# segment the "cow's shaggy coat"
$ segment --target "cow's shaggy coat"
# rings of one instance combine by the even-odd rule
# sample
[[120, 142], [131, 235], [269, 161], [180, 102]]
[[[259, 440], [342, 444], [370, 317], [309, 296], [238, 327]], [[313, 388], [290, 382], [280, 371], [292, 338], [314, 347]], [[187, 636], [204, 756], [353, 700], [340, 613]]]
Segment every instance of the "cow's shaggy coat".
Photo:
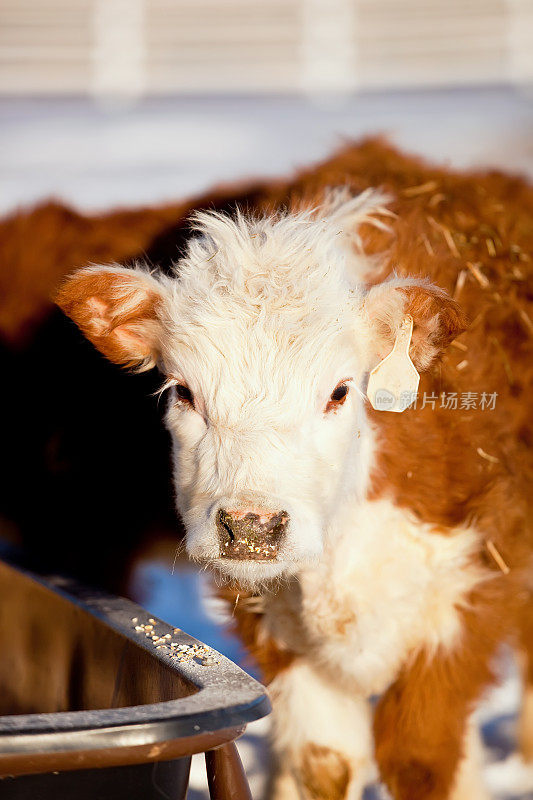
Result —
[[[269, 187], [253, 199], [253, 215], [199, 214], [195, 232], [173, 276], [98, 266], [75, 274], [59, 291], [58, 302], [109, 359], [143, 370], [158, 363], [172, 392], [166, 422], [173, 438], [177, 503], [186, 524], [190, 555], [215, 563], [236, 584], [224, 588], [238, 628], [269, 679], [275, 708], [273, 798], [331, 800], [360, 797], [374, 754], [383, 780], [397, 800], [477, 800], [485, 795], [476, 766], [477, 743], [469, 718], [484, 689], [493, 681], [493, 659], [504, 640], [520, 648], [529, 659], [525, 674], [532, 684], [533, 642], [531, 398], [533, 366], [532, 195], [523, 182], [498, 176], [458, 176], [407, 160], [376, 142], [346, 151], [290, 183]], [[245, 505], [287, 512], [291, 521], [276, 563], [221, 561], [214, 517], [218, 508]], [[365, 376], [391, 348], [396, 331], [407, 313], [416, 323], [410, 355], [422, 375], [420, 393], [426, 400], [399, 415], [373, 411], [363, 397]], [[344, 402], [330, 406], [329, 396], [339, 382], [351, 389]], [[522, 724], [524, 753], [533, 752], [530, 721]], [[372, 715], [367, 700], [381, 696]]]

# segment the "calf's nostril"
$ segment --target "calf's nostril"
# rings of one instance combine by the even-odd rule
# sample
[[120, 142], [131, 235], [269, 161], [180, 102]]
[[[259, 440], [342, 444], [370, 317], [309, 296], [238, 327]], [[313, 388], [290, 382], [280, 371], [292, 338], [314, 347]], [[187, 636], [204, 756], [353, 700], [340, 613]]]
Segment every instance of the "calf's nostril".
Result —
[[285, 512], [280, 512], [273, 516], [268, 522], [264, 524], [264, 528], [265, 532], [280, 534], [284, 531], [288, 518]]
[[220, 530], [222, 528], [227, 534], [230, 541], [234, 541], [235, 537], [231, 525], [231, 517], [224, 509], [220, 509], [217, 515], [217, 526]]
[[231, 541], [234, 541], [235, 539], [233, 532], [228, 524], [225, 520], [222, 520], [222, 524], [228, 534]]

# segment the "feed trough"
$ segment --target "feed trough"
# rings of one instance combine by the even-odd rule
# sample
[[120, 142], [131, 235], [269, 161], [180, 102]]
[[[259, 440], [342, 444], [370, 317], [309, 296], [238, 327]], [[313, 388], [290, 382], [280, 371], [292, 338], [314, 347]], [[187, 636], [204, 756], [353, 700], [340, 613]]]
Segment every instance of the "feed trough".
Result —
[[4, 800], [65, 800], [105, 800], [165, 798], [176, 800], [186, 797], [191, 755], [205, 751], [209, 787], [213, 800], [245, 800], [250, 794], [234, 742], [249, 722], [269, 714], [270, 706], [264, 687], [223, 656], [192, 637], [156, 618], [131, 601], [83, 586], [73, 580], [28, 569], [20, 559], [0, 552], [0, 797]]

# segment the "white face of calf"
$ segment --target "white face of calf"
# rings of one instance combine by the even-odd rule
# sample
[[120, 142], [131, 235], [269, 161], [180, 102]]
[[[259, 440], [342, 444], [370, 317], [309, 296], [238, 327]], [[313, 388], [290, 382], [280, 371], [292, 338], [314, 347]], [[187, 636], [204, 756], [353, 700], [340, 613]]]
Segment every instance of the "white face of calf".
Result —
[[271, 295], [266, 304], [257, 286], [237, 287], [225, 285], [196, 294], [187, 280], [175, 287], [173, 307], [182, 307], [182, 314], [172, 320], [171, 344], [164, 352], [165, 372], [173, 382], [166, 420], [174, 445], [174, 471], [178, 505], [186, 526], [188, 552], [195, 558], [216, 560], [221, 570], [242, 578], [268, 577], [320, 555], [325, 527], [350, 484], [346, 474], [356, 468], [362, 441], [356, 437], [362, 422], [362, 401], [356, 389], [361, 362], [349, 327], [347, 310], [340, 307], [341, 294], [310, 297], [309, 289], [297, 299], [286, 275], [275, 290], [261, 278], [262, 288]]
[[60, 305], [109, 359], [143, 369], [158, 364], [170, 392], [166, 422], [173, 440], [175, 496], [187, 530], [187, 550], [193, 558], [213, 562], [224, 574], [251, 583], [292, 571], [320, 556], [337, 510], [342, 503], [365, 492], [371, 449], [363, 397], [364, 377], [389, 350], [405, 313], [412, 313], [418, 325], [411, 355], [422, 369], [430, 363], [443, 345], [459, 331], [457, 310], [441, 291], [417, 280], [393, 280], [367, 291], [353, 281], [353, 267], [368, 267], [362, 254], [356, 255], [338, 226], [351, 235], [382, 198], [366, 195], [362, 198], [330, 200], [324, 211], [256, 220], [202, 214], [197, 217], [197, 237], [191, 240], [187, 256], [177, 265], [175, 277], [170, 279], [141, 270], [106, 267], [83, 270], [70, 279], [57, 296]]

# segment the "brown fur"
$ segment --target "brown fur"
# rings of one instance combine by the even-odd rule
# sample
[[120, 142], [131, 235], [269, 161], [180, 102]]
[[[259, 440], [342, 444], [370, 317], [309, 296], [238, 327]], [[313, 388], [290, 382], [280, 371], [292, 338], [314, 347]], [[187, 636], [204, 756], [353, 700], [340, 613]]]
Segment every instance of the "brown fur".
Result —
[[187, 209], [183, 204], [154, 209], [115, 212], [105, 215], [85, 216], [57, 203], [48, 203], [35, 208], [13, 214], [0, 222], [0, 262], [8, 267], [0, 271], [0, 334], [5, 341], [23, 344], [52, 308], [50, 296], [60, 280], [69, 272], [92, 263], [124, 262], [138, 256], [161, 230]]
[[280, 645], [270, 636], [266, 632], [262, 624], [263, 614], [261, 607], [261, 598], [227, 584], [220, 588], [218, 593], [220, 597], [226, 601], [231, 611], [233, 631], [239, 635], [255, 663], [260, 667], [263, 678], [267, 683], [271, 683], [275, 676], [288, 667], [294, 662], [295, 654], [289, 651]]
[[314, 743], [309, 743], [302, 749], [300, 765], [300, 780], [306, 791], [310, 800], [345, 800], [351, 776], [350, 765], [342, 754], [331, 749]]
[[[455, 173], [401, 154], [379, 140], [368, 140], [289, 180], [259, 185], [242, 194], [230, 191], [211, 195], [217, 208], [240, 198], [254, 211], [319, 202], [326, 186], [349, 185], [355, 191], [378, 185], [394, 194], [392, 234], [367, 227], [363, 235], [368, 252], [388, 252], [384, 270], [372, 278], [375, 283], [392, 273], [427, 277], [450, 293], [470, 321], [468, 328], [423, 375], [419, 392], [436, 395], [435, 406], [391, 414], [369, 411], [381, 443], [370, 496], [376, 498], [386, 495], [441, 531], [462, 523], [473, 523], [493, 545], [511, 571], [503, 575], [488, 546], [482, 543], [476, 560], [493, 568], [495, 577], [473, 595], [471, 609], [463, 614], [463, 639], [454, 653], [416, 654], [378, 705], [375, 724], [376, 750], [382, 774], [397, 800], [439, 800], [447, 796], [461, 752], [461, 741], [468, 712], [492, 677], [488, 663], [502, 640], [518, 641], [529, 656], [528, 677], [533, 677], [532, 573], [532, 464], [533, 423], [530, 410], [533, 381], [533, 189], [522, 179], [495, 173]], [[17, 277], [7, 287], [0, 316], [5, 338], [16, 339], [45, 311], [45, 294], [66, 272], [89, 261], [131, 258], [143, 251], [165, 266], [176, 257], [177, 244], [187, 232], [182, 216], [193, 207], [209, 205], [209, 196], [167, 209], [88, 218], [54, 205], [3, 222], [4, 263], [12, 264]], [[292, 657], [267, 638], [261, 626], [262, 615], [238, 603], [234, 611], [238, 627], [256, 655], [268, 680], [288, 665]], [[440, 392], [499, 392], [494, 411], [440, 409]], [[455, 305], [448, 304], [434, 335], [436, 350], [446, 345], [464, 325]], [[423, 321], [435, 316], [416, 293], [409, 298], [410, 308]], [[424, 326], [415, 333], [415, 351]]]

